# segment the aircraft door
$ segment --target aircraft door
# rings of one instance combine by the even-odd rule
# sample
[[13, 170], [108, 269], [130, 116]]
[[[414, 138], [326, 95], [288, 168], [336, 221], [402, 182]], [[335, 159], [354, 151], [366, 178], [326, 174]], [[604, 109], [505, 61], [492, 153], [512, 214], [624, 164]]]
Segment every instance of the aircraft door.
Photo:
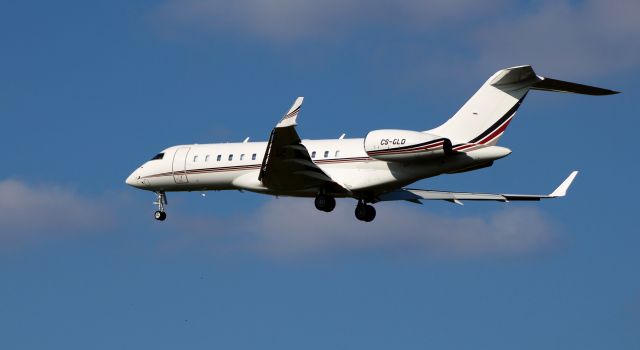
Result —
[[187, 157], [191, 147], [182, 147], [177, 149], [174, 155], [172, 169], [174, 180], [176, 184], [183, 184], [188, 183], [188, 180], [186, 168]]

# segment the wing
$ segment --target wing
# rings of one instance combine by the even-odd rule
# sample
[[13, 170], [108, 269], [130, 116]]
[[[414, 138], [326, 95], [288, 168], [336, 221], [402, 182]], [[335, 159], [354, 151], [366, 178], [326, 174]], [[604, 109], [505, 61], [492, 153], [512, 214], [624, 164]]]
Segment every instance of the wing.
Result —
[[435, 191], [430, 190], [408, 189], [402, 189], [382, 194], [378, 196], [379, 201], [384, 201], [405, 200], [420, 203], [420, 200], [444, 200], [456, 203], [461, 205], [463, 200], [490, 201], [500, 201], [504, 202], [513, 201], [537, 201], [541, 199], [564, 197], [568, 189], [578, 173], [578, 171], [573, 171], [553, 192], [547, 195], [500, 194], [480, 193], [453, 192]]
[[311, 160], [309, 153], [305, 146], [301, 144], [301, 140], [295, 128], [297, 124], [297, 117], [303, 102], [303, 97], [298, 97], [290, 109], [272, 131], [263, 160], [259, 176], [259, 180], [268, 188], [284, 192], [292, 192], [312, 188], [324, 188], [334, 191], [346, 191], [343, 187], [337, 184]]

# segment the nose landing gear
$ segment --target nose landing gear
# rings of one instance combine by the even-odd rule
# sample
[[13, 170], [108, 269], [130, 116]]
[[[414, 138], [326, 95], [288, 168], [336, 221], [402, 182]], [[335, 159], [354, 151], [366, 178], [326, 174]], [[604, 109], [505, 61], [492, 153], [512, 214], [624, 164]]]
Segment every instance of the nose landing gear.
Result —
[[158, 206], [158, 210], [154, 213], [154, 218], [159, 221], [163, 221], [165, 220], [167, 216], [165, 210], [165, 205], [167, 205], [168, 204], [165, 192], [161, 191], [160, 192], [156, 192], [157, 196], [157, 200], [152, 204], [156, 204]]
[[360, 200], [357, 205], [355, 211], [355, 215], [358, 220], [362, 221], [369, 222], [373, 221], [376, 215], [376, 211], [374, 207], [365, 203], [364, 201]]

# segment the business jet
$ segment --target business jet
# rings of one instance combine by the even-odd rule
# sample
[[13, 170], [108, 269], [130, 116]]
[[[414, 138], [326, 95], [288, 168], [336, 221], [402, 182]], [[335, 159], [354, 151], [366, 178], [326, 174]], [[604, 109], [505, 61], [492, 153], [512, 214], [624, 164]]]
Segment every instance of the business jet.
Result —
[[421, 204], [421, 200], [443, 200], [459, 204], [463, 201], [537, 201], [543, 199], [563, 197], [578, 173], [574, 171], [549, 195], [534, 195], [455, 192], [405, 188], [412, 183], [438, 175], [467, 172], [492, 166], [493, 162], [510, 154], [512, 150], [496, 145], [529, 91], [537, 90], [594, 95], [612, 95], [616, 91], [543, 77], [536, 74], [531, 66], [518, 66], [501, 70], [492, 75], [470, 99], [445, 123], [431, 130], [419, 131], [388, 129], [371, 131], [364, 138], [313, 140], [302, 140], [296, 130], [297, 120], [304, 98], [299, 96], [272, 131], [267, 142], [250, 142], [180, 145], [167, 148], [139, 167], [126, 180], [127, 184], [137, 188], [155, 192], [157, 209], [155, 219], [162, 221], [166, 219], [167, 192], [235, 190], [248, 191], [271, 195], [315, 198], [315, 207], [322, 212], [331, 212], [335, 207], [337, 198], [352, 198], [356, 200], [355, 215], [358, 220], [369, 222], [375, 218], [376, 210], [372, 204], [385, 201], [407, 201]]

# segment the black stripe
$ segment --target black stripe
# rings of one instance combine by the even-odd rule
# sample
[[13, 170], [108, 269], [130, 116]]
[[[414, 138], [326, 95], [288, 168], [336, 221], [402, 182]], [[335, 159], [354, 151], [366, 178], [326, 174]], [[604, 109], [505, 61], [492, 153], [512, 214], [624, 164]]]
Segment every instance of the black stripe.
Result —
[[226, 171], [241, 170], [257, 169], [259, 168], [259, 164], [253, 164], [255, 165], [234, 166], [224, 167], [210, 168], [192, 169], [185, 171], [189, 174], [205, 173], [210, 172]]
[[296, 109], [289, 113], [285, 115], [283, 119], [287, 119], [292, 117], [298, 113], [301, 107], [301, 106], [297, 107]]
[[528, 92], [520, 99], [520, 100], [495, 123], [481, 134], [475, 138], [469, 141], [469, 143], [473, 143], [477, 142], [493, 132], [509, 118], [516, 112], [522, 103]]

